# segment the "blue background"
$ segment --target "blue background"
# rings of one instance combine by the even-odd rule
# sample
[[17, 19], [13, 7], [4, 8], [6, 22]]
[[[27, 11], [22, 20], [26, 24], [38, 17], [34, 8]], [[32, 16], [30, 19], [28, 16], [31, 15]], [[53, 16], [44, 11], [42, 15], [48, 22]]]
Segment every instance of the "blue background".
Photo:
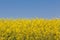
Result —
[[28, 18], [37, 17], [42, 18], [40, 17], [45, 18], [49, 18], [56, 17], [60, 17], [60, 0], [0, 0], [0, 18], [3, 18], [1, 17], [8, 18], [6, 17], [10, 18], [12, 17], [15, 18], [19, 18], [17, 17], [24, 18]]

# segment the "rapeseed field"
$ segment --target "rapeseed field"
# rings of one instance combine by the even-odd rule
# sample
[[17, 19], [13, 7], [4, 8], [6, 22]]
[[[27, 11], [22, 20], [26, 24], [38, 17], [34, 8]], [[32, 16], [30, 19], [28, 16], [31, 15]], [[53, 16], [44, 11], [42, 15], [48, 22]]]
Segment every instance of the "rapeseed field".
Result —
[[60, 19], [46, 19], [42, 18], [38, 19], [40, 18], [30, 19], [4, 19], [0, 18], [0, 40], [60, 40]]

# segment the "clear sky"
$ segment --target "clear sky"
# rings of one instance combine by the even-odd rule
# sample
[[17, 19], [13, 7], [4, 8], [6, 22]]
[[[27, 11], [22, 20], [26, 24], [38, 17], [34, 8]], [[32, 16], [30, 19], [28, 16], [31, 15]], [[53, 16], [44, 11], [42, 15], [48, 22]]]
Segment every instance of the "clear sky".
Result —
[[8, 17], [8, 18], [12, 17], [17, 18], [17, 17], [24, 18], [28, 18], [37, 17], [42, 18], [40, 17], [47, 18], [56, 17], [60, 17], [60, 0], [0, 0], [0, 18], [3, 17]]

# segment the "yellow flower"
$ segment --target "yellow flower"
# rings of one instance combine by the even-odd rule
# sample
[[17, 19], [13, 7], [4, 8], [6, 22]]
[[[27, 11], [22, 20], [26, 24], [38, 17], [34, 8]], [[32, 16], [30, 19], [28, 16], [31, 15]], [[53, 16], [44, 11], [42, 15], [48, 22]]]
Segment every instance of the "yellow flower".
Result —
[[0, 40], [4, 40], [2, 39], [7, 40], [41, 40], [39, 39], [44, 40], [49, 40], [53, 39], [58, 40], [60, 39], [60, 19], [47, 19], [39, 18], [41, 19], [37, 18], [35, 19], [0, 19]]

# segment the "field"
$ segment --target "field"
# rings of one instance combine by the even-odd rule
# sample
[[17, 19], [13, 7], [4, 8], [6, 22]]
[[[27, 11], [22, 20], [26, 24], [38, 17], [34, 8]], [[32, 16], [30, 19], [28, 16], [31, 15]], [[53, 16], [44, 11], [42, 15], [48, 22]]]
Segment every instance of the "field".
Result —
[[60, 19], [46, 19], [42, 18], [38, 19], [40, 18], [32, 19], [2, 19], [1, 17], [0, 22], [0, 40], [60, 40]]

